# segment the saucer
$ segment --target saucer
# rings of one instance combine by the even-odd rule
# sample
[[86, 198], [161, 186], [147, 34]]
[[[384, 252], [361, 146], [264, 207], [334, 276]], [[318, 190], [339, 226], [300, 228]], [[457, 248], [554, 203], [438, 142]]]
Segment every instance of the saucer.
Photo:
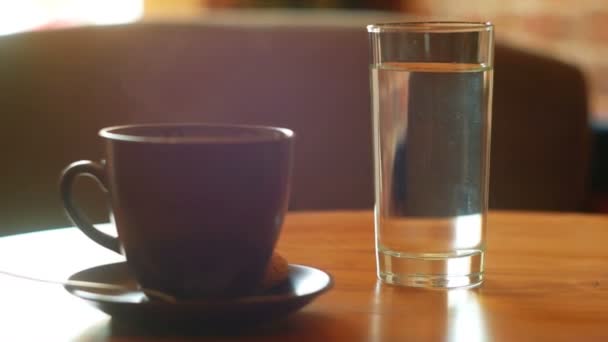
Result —
[[[284, 283], [257, 295], [228, 299], [211, 299], [188, 301], [180, 301], [173, 303], [150, 299], [141, 291], [126, 291], [121, 293], [87, 289], [66, 285], [66, 290], [116, 319], [123, 320], [161, 320], [165, 323], [175, 322], [244, 323], [257, 323], [282, 317], [300, 309], [331, 288], [332, 284], [332, 277], [325, 272], [315, 268], [307, 266], [290, 264], [288, 278]], [[121, 262], [89, 268], [72, 275], [68, 280], [77, 281], [96, 282], [120, 285], [136, 289], [136, 282], [129, 271], [125, 262]]]

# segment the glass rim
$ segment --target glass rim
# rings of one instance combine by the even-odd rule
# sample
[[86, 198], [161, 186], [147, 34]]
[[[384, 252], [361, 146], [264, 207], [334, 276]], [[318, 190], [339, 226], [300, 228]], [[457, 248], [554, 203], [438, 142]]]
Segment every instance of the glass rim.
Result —
[[494, 25], [489, 21], [484, 22], [450, 21], [413, 21], [411, 22], [393, 22], [373, 24], [367, 25], [367, 31], [370, 33], [395, 32], [411, 32], [434, 33], [447, 33], [470, 32], [476, 32], [493, 31]]

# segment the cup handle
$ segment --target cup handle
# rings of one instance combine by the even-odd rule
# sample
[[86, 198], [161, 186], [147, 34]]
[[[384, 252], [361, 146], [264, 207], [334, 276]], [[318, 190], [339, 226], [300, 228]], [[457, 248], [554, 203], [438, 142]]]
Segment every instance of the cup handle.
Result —
[[102, 232], [93, 225], [83, 212], [74, 202], [72, 195], [73, 183], [79, 175], [89, 176], [97, 180], [103, 191], [107, 193], [108, 189], [104, 164], [86, 160], [82, 160], [73, 163], [66, 167], [63, 171], [60, 178], [60, 192], [64, 207], [71, 221], [86, 235], [94, 241], [103, 246], [111, 250], [121, 254], [121, 248], [118, 238], [112, 236]]

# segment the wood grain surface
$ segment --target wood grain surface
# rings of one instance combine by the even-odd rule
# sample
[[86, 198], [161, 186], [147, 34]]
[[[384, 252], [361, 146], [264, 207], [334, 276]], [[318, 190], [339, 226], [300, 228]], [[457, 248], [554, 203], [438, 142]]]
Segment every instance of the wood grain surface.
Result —
[[[385, 285], [376, 280], [372, 212], [360, 211], [295, 213], [288, 215], [278, 249], [291, 263], [308, 264], [331, 272], [335, 282], [334, 288], [301, 311], [283, 320], [261, 327], [218, 332], [201, 329], [190, 331], [120, 324], [70, 295], [60, 287], [0, 276], [0, 341], [240, 341], [596, 341], [608, 341], [608, 217], [596, 215], [516, 212], [492, 212], [488, 221], [488, 249], [486, 259], [486, 281], [482, 287], [472, 290], [433, 291]], [[45, 277], [64, 278], [81, 269], [122, 259], [91, 242], [74, 228], [0, 238], [0, 268]]]

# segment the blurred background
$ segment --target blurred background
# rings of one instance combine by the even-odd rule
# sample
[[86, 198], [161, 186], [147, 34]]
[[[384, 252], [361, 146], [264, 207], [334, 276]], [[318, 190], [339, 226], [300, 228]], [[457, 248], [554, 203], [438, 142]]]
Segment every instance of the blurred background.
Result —
[[[210, 22], [218, 11], [225, 13], [244, 12], [259, 19], [274, 9], [293, 13], [314, 10], [322, 20], [324, 15], [339, 12], [351, 17], [357, 17], [358, 13], [374, 14], [378, 17], [402, 18], [425, 20], [461, 20], [492, 21], [496, 26], [496, 38], [498, 42], [537, 55], [559, 60], [577, 67], [585, 76], [588, 94], [588, 112], [589, 126], [593, 133], [590, 178], [592, 193], [587, 209], [593, 211], [608, 212], [608, 0], [580, 0], [576, 2], [556, 0], [515, 0], [509, 1], [487, 0], [379, 0], [316, 0], [312, 1], [278, 0], [271, 1], [251, 0], [32, 0], [0, 0], [0, 35], [9, 36], [21, 32], [47, 30], [76, 26], [121, 24], [142, 21], [154, 21], [204, 18]], [[331, 20], [331, 15], [327, 15], [324, 20]], [[264, 13], [255, 11], [264, 8]], [[555, 114], [556, 121], [561, 119]]]
[[200, 16], [217, 9], [288, 8], [294, 9], [311, 8], [330, 10], [343, 9], [390, 11], [428, 18], [470, 20], [490, 20], [497, 25], [497, 39], [515, 46], [560, 59], [578, 66], [586, 73], [591, 94], [590, 100], [591, 118], [596, 123], [608, 123], [608, 2], [601, 0], [581, 0], [576, 3], [558, 0], [513, 0], [508, 2], [496, 0], [463, 0], [459, 1], [441, 0], [318, 0], [311, 1], [282, 0], [73, 0], [0, 0], [0, 35], [32, 30], [37, 30], [78, 25], [126, 23], [146, 19], [150, 19]]

